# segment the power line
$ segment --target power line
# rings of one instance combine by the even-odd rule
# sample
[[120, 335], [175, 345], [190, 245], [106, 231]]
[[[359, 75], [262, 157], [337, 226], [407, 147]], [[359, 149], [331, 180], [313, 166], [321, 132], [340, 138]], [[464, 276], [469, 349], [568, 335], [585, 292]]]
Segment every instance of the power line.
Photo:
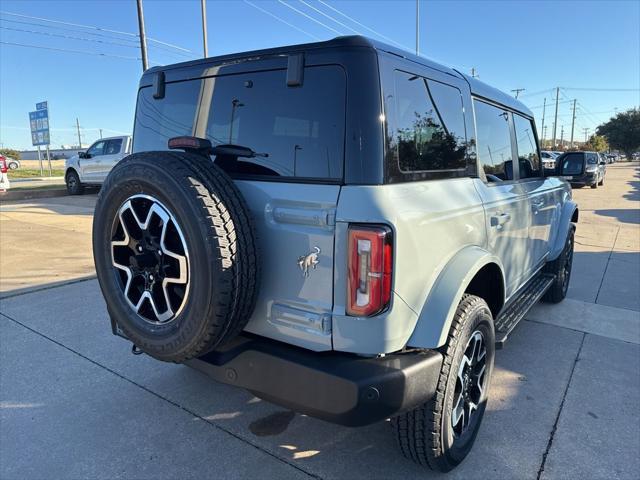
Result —
[[636, 92], [640, 91], [640, 88], [591, 88], [569, 87], [560, 87], [566, 90], [570, 90], [589, 91], [612, 92]]
[[299, 0], [299, 2], [303, 4], [325, 17], [347, 29], [355, 33], [360, 35], [361, 33], [358, 31], [341, 22], [337, 20], [333, 17], [320, 10], [308, 3], [303, 0]]
[[[85, 35], [97, 36], [103, 38], [118, 40], [120, 42], [134, 42], [132, 43], [111, 43], [114, 45], [129, 47], [139, 48], [138, 37], [132, 38], [124, 38], [113, 35], [106, 34], [89, 31], [81, 32]], [[55, 29], [77, 33], [76, 29], [67, 28], [54, 25], [45, 25], [38, 23], [0, 18], [0, 22], [8, 22], [16, 24], [32, 26], [49, 29]], [[99, 42], [101, 41], [88, 38], [81, 38], [70, 36], [64, 36], [61, 34], [57, 34], [50, 32], [24, 30], [8, 27], [4, 27], [5, 29], [45, 35], [56, 36], [63, 38], [76, 39], [86, 41], [92, 41]], [[193, 55], [188, 54], [168, 48], [162, 45], [151, 45], [156, 49], [160, 50], [165, 53], [175, 56], [179, 56], [183, 58], [192, 58]], [[111, 42], [104, 41], [100, 43], [110, 44]]]
[[23, 47], [41, 49], [65, 52], [107, 57], [135, 60], [140, 60], [140, 57], [122, 56], [123, 55], [110, 54], [99, 52], [92, 52], [80, 50], [67, 49], [35, 45], [25, 44], [13, 42], [0, 41], [0, 44]]
[[0, 11], [1, 14], [24, 18], [25, 18], [59, 24], [70, 26], [85, 28], [89, 28], [102, 31], [118, 34], [132, 36], [138, 36], [133, 33], [114, 30], [104, 28], [100, 27], [80, 24], [45, 18], [15, 13], [4, 11]]
[[95, 42], [105, 44], [127, 47], [132, 48], [137, 48], [135, 45], [131, 44], [112, 42], [104, 40], [81, 37], [72, 36], [61, 34], [49, 32], [44, 32], [26, 29], [8, 27], [0, 26], [0, 29], [41, 35], [50, 36], [61, 38], [83, 41], [91, 42]]
[[521, 96], [521, 98], [525, 98], [539, 95], [547, 93], [549, 93], [555, 90], [555, 88], [549, 88], [551, 89], [547, 89], [535, 92], [528, 93]]
[[361, 27], [381, 38], [390, 42], [398, 47], [402, 48], [406, 50], [410, 50], [409, 48], [382, 34], [358, 21], [322, 0], [318, 0], [318, 2], [324, 5], [331, 10]]
[[260, 7], [252, 2], [247, 0], [243, 0], [245, 4], [246, 4], [277, 20], [286, 25], [294, 29], [311, 37], [316, 40], [321, 40], [320, 38], [304, 30], [293, 24], [292, 24], [278, 16]]
[[343, 33], [323, 23], [311, 16], [294, 7], [293, 6], [288, 4], [282, 0], [278, 0], [278, 4], [279, 3], [296, 12], [301, 15], [322, 26], [330, 30], [339, 35], [343, 35]]
[[[116, 30], [90, 25], [79, 24], [75, 23], [27, 15], [14, 13], [5, 11], [0, 11], [1, 14], [24, 18], [63, 25], [83, 28], [106, 32], [133, 37], [138, 37], [138, 34]], [[148, 38], [149, 41], [163, 45], [189, 53], [193, 53], [188, 49], [152, 38]]]
[[[41, 28], [54, 29], [73, 32], [77, 33], [77, 29], [68, 28], [55, 25], [44, 25], [40, 23], [8, 19], [4, 18], [0, 18], [0, 21], [13, 23], [18, 24], [41, 27]], [[83, 33], [89, 35], [102, 37], [112, 39], [116, 39], [121, 41], [132, 42], [137, 42], [137, 38], [124, 38], [111, 34], [100, 33], [89, 31]]]

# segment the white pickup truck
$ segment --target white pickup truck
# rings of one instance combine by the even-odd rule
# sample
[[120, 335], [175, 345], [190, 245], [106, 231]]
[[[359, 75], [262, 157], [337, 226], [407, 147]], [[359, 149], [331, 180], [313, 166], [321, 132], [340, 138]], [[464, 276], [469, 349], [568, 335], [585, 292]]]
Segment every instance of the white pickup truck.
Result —
[[78, 195], [83, 193], [85, 185], [101, 185], [104, 181], [109, 173], [118, 162], [131, 153], [131, 136], [119, 136], [115, 137], [104, 138], [96, 141], [85, 151], [79, 152], [65, 161], [65, 181], [69, 195]]

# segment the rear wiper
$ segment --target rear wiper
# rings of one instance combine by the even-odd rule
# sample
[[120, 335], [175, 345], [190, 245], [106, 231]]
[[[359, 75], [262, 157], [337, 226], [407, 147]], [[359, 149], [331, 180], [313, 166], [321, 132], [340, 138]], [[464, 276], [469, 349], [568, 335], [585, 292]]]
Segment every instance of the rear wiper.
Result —
[[215, 146], [211, 148], [211, 154], [216, 156], [227, 157], [233, 157], [237, 158], [241, 157], [246, 158], [251, 158], [260, 157], [264, 158], [269, 157], [269, 153], [262, 153], [256, 152], [249, 147], [241, 145], [233, 144], [221, 144]]
[[269, 157], [269, 153], [259, 153], [247, 146], [232, 144], [220, 144], [212, 147], [210, 140], [192, 136], [180, 136], [169, 139], [168, 144], [169, 149], [180, 149], [197, 153], [211, 155], [223, 158], [232, 158], [236, 159], [240, 157], [247, 158], [264, 157]]

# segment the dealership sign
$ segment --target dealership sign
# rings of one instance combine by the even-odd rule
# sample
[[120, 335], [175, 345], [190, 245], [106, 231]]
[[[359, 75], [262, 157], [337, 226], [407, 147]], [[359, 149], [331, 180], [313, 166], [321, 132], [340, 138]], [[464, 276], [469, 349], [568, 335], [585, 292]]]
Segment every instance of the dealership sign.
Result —
[[33, 146], [49, 145], [50, 143], [49, 118], [47, 101], [43, 102], [36, 103], [36, 110], [29, 113], [30, 127]]

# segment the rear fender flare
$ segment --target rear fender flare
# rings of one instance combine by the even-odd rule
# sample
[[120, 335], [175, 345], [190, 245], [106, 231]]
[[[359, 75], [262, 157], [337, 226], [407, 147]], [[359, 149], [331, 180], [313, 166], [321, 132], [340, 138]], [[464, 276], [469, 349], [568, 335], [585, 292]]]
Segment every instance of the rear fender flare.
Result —
[[445, 266], [434, 284], [427, 298], [421, 311], [415, 328], [408, 342], [407, 346], [421, 348], [437, 348], [445, 344], [456, 309], [465, 291], [477, 273], [486, 265], [492, 263], [498, 265], [504, 281], [504, 272], [501, 261], [489, 252], [477, 246], [468, 246], [459, 251]]

